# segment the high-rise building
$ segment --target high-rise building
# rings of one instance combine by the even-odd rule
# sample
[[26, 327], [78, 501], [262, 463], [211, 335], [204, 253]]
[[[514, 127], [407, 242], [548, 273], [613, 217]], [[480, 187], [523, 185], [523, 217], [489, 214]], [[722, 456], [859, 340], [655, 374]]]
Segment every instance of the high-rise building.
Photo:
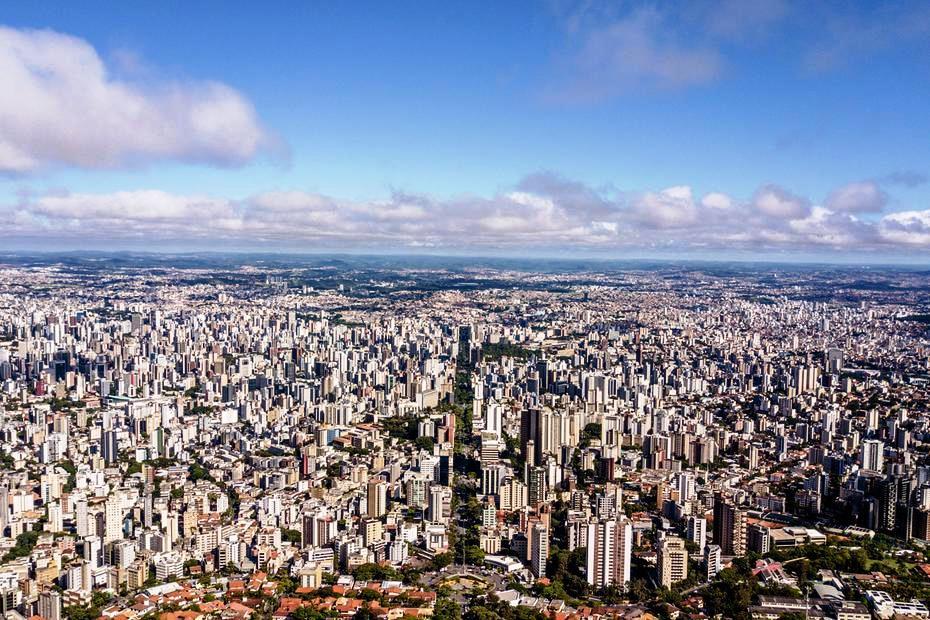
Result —
[[499, 438], [502, 431], [502, 427], [503, 407], [497, 402], [492, 401], [487, 404], [484, 417], [484, 430], [489, 433]]
[[659, 583], [665, 587], [670, 587], [674, 584], [687, 578], [688, 572], [688, 554], [683, 540], [677, 537], [669, 537], [661, 541], [658, 549], [657, 560]]
[[434, 523], [446, 523], [451, 517], [451, 510], [452, 490], [448, 487], [437, 485], [431, 485], [429, 492], [429, 498], [427, 514], [427, 518]]
[[183, 558], [178, 552], [165, 552], [154, 555], [153, 562], [156, 578], [160, 581], [166, 581], [183, 575]]
[[93, 532], [92, 527], [93, 527], [87, 500], [82, 498], [75, 502], [74, 506], [76, 530], [76, 534], [80, 537], [88, 536]]
[[496, 434], [488, 432], [482, 432], [481, 437], [481, 443], [480, 460], [483, 467], [500, 461], [501, 444]]
[[495, 495], [499, 492], [501, 480], [505, 476], [507, 471], [506, 467], [496, 464], [482, 465], [481, 491], [482, 495]]
[[695, 487], [694, 473], [689, 471], [678, 472], [676, 479], [675, 489], [678, 495], [678, 503], [684, 503], [688, 502], [694, 497]]
[[482, 523], [482, 527], [487, 528], [493, 528], [497, 523], [497, 510], [492, 499], [487, 503], [486, 503], [482, 509], [481, 515]]
[[101, 455], [107, 464], [112, 464], [118, 460], [118, 445], [117, 432], [112, 430], [107, 430], [103, 432], [101, 442]]
[[688, 540], [695, 543], [698, 547], [698, 553], [703, 554], [706, 543], [707, 523], [706, 518], [695, 516], [689, 516], [687, 524], [687, 534]]
[[105, 523], [104, 536], [104, 544], [117, 540], [122, 538], [123, 513], [122, 500], [117, 494], [107, 499], [104, 512]]
[[4, 530], [9, 521], [9, 515], [10, 501], [9, 490], [7, 486], [0, 486], [0, 531]]
[[143, 505], [143, 525], [147, 528], [151, 528], [153, 524], [153, 514], [154, 510], [153, 503], [153, 494], [152, 485], [146, 484], [144, 492]]
[[52, 502], [47, 505], [47, 521], [46, 530], [53, 532], [59, 532], [63, 530], [63, 518], [62, 509], [60, 503], [56, 501], [57, 502]]
[[763, 554], [767, 553], [770, 549], [771, 545], [771, 541], [769, 529], [761, 524], [755, 523], [748, 526], [747, 531], [747, 549], [756, 553]]
[[336, 522], [330, 514], [323, 511], [303, 515], [302, 520], [302, 546], [307, 547], [324, 547], [330, 544], [336, 531]]
[[893, 478], [878, 481], [876, 492], [878, 503], [877, 528], [887, 532], [894, 532], [897, 522], [897, 511], [899, 484], [897, 479]]
[[914, 509], [912, 519], [911, 534], [913, 537], [923, 541], [930, 541], [930, 511], [923, 509]]
[[524, 409], [521, 413], [521, 431], [520, 435], [521, 451], [528, 466], [531, 466], [538, 462], [540, 456], [537, 451], [537, 447], [540, 430], [540, 411], [534, 408]]
[[704, 553], [704, 562], [706, 570], [706, 577], [708, 581], [713, 580], [722, 568], [722, 552], [719, 545], [712, 544], [706, 546]]
[[632, 525], [627, 518], [621, 517], [617, 519], [607, 519], [589, 523], [587, 529], [587, 582], [596, 588], [600, 588], [610, 585], [626, 586], [630, 579], [632, 543]]
[[369, 481], [367, 489], [367, 512], [370, 517], [378, 518], [387, 513], [388, 507], [388, 491], [389, 485], [380, 478]]
[[738, 556], [746, 555], [746, 513], [737, 507], [729, 500], [719, 494], [715, 494], [714, 505], [713, 542], [720, 546], [723, 555]]
[[549, 531], [547, 526], [540, 521], [531, 523], [529, 537], [532, 548], [531, 563], [531, 570], [536, 577], [544, 577], [546, 574], [546, 568], [549, 551]]
[[424, 476], [413, 476], [408, 479], [405, 486], [406, 501], [407, 507], [423, 509], [426, 508], [428, 500], [427, 496], [429, 485], [429, 480]]
[[61, 620], [62, 602], [61, 593], [54, 590], [48, 590], [40, 593], [38, 600], [38, 615], [45, 620]]
[[526, 485], [516, 478], [508, 478], [502, 482], [499, 488], [500, 504], [501, 509], [507, 511], [519, 510], [527, 505], [528, 497]]
[[542, 503], [546, 498], [546, 469], [540, 466], [528, 468], [528, 479], [527, 483], [528, 491], [528, 499], [529, 505], [535, 507]]
[[860, 464], [862, 469], [866, 471], [875, 472], [879, 473], [883, 471], [883, 456], [884, 445], [882, 441], [873, 439], [867, 439], [862, 442], [860, 449]]

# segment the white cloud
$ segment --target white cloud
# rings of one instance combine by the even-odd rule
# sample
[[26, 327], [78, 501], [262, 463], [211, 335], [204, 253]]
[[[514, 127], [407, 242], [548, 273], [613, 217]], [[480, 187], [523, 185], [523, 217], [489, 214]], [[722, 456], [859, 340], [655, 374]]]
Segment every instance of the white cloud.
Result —
[[164, 82], [141, 85], [115, 78], [92, 46], [84, 40], [48, 30], [20, 30], [0, 26], [0, 75], [4, 76], [0, 94], [0, 173], [28, 173], [54, 164], [89, 168], [109, 168], [134, 165], [157, 160], [177, 160], [224, 165], [240, 165], [250, 160], [275, 142], [260, 124], [253, 106], [237, 91], [219, 82]]
[[800, 236], [799, 241], [814, 245], [823, 245], [839, 247], [848, 247], [867, 240], [871, 233], [870, 227], [864, 224], [854, 216], [844, 213], [838, 213], [825, 207], [815, 206], [807, 217], [789, 221], [789, 227]]
[[858, 213], [879, 212], [883, 210], [888, 203], [888, 195], [873, 181], [861, 181], [847, 184], [831, 192], [826, 201], [826, 206], [835, 211], [850, 213]]
[[880, 235], [883, 240], [895, 244], [930, 246], [930, 210], [912, 210], [888, 214], [881, 219], [878, 226]]
[[634, 215], [644, 225], [651, 228], [678, 228], [692, 225], [698, 220], [698, 210], [693, 200], [691, 187], [685, 186], [675, 186], [656, 192], [647, 192], [634, 201], [632, 209]]
[[269, 215], [293, 212], [303, 212], [332, 211], [335, 207], [331, 200], [320, 195], [297, 191], [276, 191], [258, 194], [250, 199], [251, 204], [258, 209], [268, 211]]
[[31, 211], [36, 214], [52, 218], [104, 220], [124, 220], [146, 222], [154, 222], [172, 220], [185, 220], [189, 218], [204, 218], [227, 217], [232, 216], [232, 205], [228, 201], [204, 196], [180, 196], [157, 190], [142, 190], [130, 192], [118, 192], [110, 194], [71, 194], [49, 195], [38, 198], [31, 206]]
[[805, 217], [809, 211], [809, 201], [794, 195], [780, 187], [770, 184], [760, 188], [753, 197], [752, 204], [756, 211], [765, 216], [783, 220]]
[[724, 193], [716, 192], [710, 192], [701, 199], [701, 204], [705, 207], [723, 210], [729, 209], [733, 206], [734, 202], [732, 198]]
[[241, 199], [192, 194], [183, 196], [153, 189], [99, 194], [63, 193], [24, 196], [18, 204], [0, 208], [0, 239], [21, 237], [77, 240], [90, 247], [120, 239], [144, 239], [152, 243], [179, 241], [216, 244], [221, 247], [254, 246], [282, 248], [356, 248], [372, 250], [411, 247], [480, 251], [487, 248], [517, 251], [523, 248], [614, 250], [647, 248], [744, 250], [756, 252], [787, 249], [832, 250], [889, 250], [930, 246], [930, 210], [888, 213], [881, 220], [810, 203], [777, 186], [762, 186], [747, 201], [714, 191], [696, 200], [691, 186], [680, 185], [638, 194], [616, 194], [544, 173], [524, 178], [511, 189], [489, 197], [465, 196], [448, 199], [398, 192], [380, 201], [350, 201], [304, 191], [279, 191], [260, 193]]

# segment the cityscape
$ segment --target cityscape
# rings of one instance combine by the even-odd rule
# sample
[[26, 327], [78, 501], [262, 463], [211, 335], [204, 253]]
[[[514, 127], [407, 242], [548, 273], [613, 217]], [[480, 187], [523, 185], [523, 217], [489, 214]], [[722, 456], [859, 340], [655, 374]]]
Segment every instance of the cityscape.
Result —
[[306, 0], [114, 2], [7, 2], [0, 13], [0, 620], [930, 620], [930, 0], [681, 0], [339, 1]]
[[625, 617], [880, 618], [926, 616], [930, 582], [930, 470], [927, 427], [930, 273], [920, 270], [768, 265], [595, 263], [538, 270], [532, 261], [469, 261], [419, 258], [408, 268], [367, 257], [66, 255], [62, 257], [3, 257], [0, 273], [1, 523], [4, 529], [0, 592], [7, 617], [349, 617], [520, 618]]

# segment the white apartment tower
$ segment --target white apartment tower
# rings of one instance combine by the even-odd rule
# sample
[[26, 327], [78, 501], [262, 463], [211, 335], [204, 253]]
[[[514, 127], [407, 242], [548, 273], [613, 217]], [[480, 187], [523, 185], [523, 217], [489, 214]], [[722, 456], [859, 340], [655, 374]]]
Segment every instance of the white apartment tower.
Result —
[[632, 527], [628, 518], [622, 517], [618, 519], [610, 519], [589, 523], [587, 530], [587, 582], [598, 589], [610, 585], [626, 586], [630, 579], [630, 569], [632, 545]]

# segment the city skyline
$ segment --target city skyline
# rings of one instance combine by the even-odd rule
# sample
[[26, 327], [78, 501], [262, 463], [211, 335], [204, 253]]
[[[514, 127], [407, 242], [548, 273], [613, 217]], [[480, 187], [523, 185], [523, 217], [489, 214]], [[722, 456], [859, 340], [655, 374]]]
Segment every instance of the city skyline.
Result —
[[922, 262], [930, 249], [930, 144], [926, 114], [930, 12], [921, 2], [804, 5], [788, 2], [695, 2], [678, 5], [563, 3], [439, 7], [283, 4], [266, 11], [217, 5], [106, 8], [87, 4], [9, 7], [0, 26], [0, 65], [10, 87], [0, 99], [0, 239], [7, 250], [263, 251], [567, 257]]

